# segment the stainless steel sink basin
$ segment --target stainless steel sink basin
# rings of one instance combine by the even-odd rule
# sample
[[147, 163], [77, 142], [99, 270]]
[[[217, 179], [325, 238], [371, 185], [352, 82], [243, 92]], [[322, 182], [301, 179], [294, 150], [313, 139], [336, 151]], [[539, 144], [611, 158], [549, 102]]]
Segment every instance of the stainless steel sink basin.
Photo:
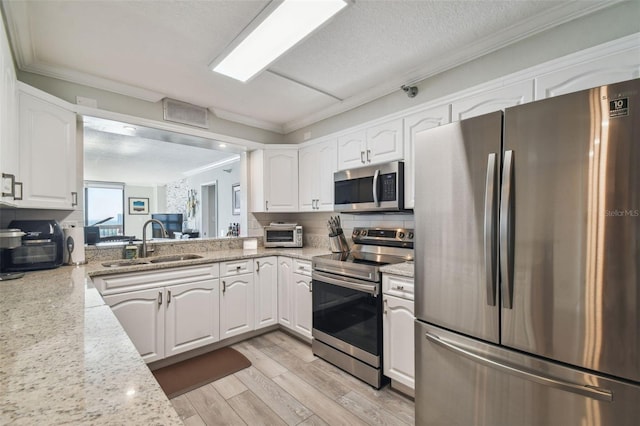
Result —
[[178, 261], [197, 259], [204, 257], [196, 254], [183, 254], [181, 255], [169, 255], [155, 258], [151, 258], [147, 259], [148, 262], [153, 263], [158, 263]]
[[121, 267], [128, 266], [146, 264], [150, 264], [149, 260], [145, 259], [132, 259], [128, 260], [119, 260], [106, 262], [102, 263], [103, 266], [108, 267]]

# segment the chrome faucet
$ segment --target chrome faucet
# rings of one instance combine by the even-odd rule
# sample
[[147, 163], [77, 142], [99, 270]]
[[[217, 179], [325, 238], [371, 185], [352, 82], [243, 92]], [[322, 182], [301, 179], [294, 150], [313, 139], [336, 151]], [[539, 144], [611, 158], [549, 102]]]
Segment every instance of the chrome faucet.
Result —
[[156, 219], [149, 219], [144, 223], [143, 228], [143, 237], [142, 252], [140, 256], [140, 257], [144, 258], [147, 257], [148, 253], [147, 246], [146, 231], [147, 225], [151, 223], [155, 223], [159, 225], [161, 229], [163, 235], [166, 239], [168, 236], [168, 234], [163, 224], [163, 223]]

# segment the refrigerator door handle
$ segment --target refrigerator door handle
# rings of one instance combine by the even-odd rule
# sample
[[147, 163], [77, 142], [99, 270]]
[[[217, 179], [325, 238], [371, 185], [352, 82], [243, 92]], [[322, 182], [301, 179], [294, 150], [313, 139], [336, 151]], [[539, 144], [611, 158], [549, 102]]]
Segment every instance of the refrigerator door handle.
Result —
[[597, 387], [590, 385], [583, 385], [551, 377], [538, 374], [517, 368], [491, 359], [475, 353], [449, 342], [434, 334], [428, 332], [424, 334], [428, 341], [441, 346], [459, 355], [470, 359], [484, 365], [530, 381], [554, 388], [578, 394], [598, 400], [609, 402], [613, 402], [613, 394], [611, 390]]
[[513, 218], [513, 150], [507, 150], [504, 154], [504, 160], [502, 178], [502, 187], [500, 211], [500, 262], [502, 303], [504, 308], [512, 309], [513, 305], [513, 250], [512, 243], [513, 237], [512, 232], [513, 226], [512, 222]]
[[496, 154], [491, 152], [488, 156], [487, 165], [485, 196], [484, 229], [484, 249], [485, 271], [485, 285], [486, 289], [487, 305], [496, 306], [496, 267], [495, 226], [496, 222], [495, 217], [496, 193]]

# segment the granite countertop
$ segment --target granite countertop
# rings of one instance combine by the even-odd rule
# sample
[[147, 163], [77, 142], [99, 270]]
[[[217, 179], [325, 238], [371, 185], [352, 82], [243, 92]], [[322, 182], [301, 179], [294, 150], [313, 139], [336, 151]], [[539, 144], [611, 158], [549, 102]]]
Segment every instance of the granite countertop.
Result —
[[405, 262], [403, 263], [386, 265], [380, 268], [381, 273], [397, 275], [407, 277], [413, 278], [414, 274], [415, 266], [413, 261], [409, 262]]
[[0, 424], [59, 424], [63, 423], [86, 424], [183, 424], [141, 357], [113, 314], [91, 282], [90, 276], [151, 269], [159, 269], [193, 264], [276, 255], [281, 255], [310, 260], [314, 255], [325, 254], [327, 249], [306, 249], [280, 249], [236, 250], [203, 253], [203, 259], [132, 267], [106, 268], [97, 260], [80, 267], [65, 266], [50, 270], [27, 272], [23, 278], [0, 282]]

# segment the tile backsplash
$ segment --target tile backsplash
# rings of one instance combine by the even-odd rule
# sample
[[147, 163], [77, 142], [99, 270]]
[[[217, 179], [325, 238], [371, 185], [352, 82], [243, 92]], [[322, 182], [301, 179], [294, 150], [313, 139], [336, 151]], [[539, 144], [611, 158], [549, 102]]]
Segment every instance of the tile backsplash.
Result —
[[349, 238], [354, 227], [414, 228], [414, 214], [360, 214], [359, 215], [329, 212], [306, 212], [302, 213], [248, 213], [248, 236], [263, 236], [263, 227], [275, 222], [296, 223], [304, 227], [304, 245], [308, 247], [329, 247], [327, 224], [328, 219], [332, 216], [340, 216], [341, 221], [344, 232]]

